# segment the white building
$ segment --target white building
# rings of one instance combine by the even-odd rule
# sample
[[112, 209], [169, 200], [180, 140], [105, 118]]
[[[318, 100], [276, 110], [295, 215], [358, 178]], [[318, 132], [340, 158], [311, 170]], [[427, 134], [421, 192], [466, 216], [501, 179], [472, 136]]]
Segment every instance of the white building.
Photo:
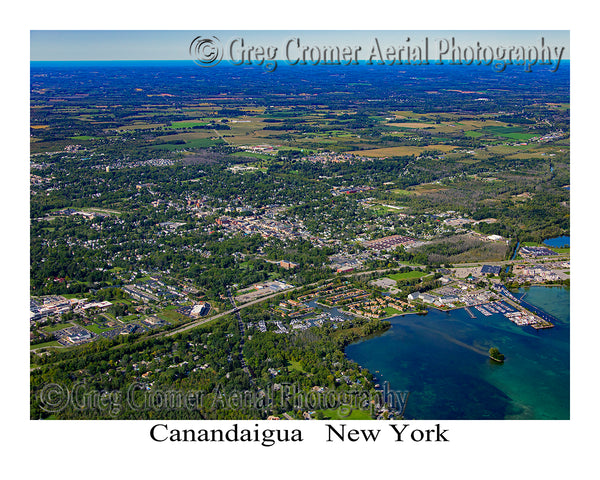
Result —
[[420, 299], [425, 303], [434, 303], [436, 300], [437, 299], [433, 296], [428, 294], [422, 293], [419, 296]]

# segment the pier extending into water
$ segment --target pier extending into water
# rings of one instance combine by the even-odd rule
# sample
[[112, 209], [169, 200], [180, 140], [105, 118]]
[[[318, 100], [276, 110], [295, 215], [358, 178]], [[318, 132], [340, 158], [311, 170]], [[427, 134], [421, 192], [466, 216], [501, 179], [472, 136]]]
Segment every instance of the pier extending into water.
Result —
[[523, 293], [519, 298], [510, 293], [506, 287], [502, 286], [500, 290], [502, 294], [503, 294], [515, 303], [519, 305], [528, 310], [542, 319], [546, 323], [539, 324], [533, 328], [551, 328], [558, 320], [554, 316], [535, 306], [524, 300], [523, 299], [527, 293]]
[[533, 305], [521, 299], [519, 304], [536, 315], [549, 324], [542, 324], [532, 325], [535, 329], [545, 328], [549, 328], [553, 327], [553, 323], [557, 322], [557, 319], [553, 316]]

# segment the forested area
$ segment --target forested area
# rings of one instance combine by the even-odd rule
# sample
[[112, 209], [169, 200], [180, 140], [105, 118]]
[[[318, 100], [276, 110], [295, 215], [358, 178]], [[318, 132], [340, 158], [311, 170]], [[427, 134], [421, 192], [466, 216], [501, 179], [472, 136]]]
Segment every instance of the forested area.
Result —
[[[40, 357], [32, 354], [31, 395], [31, 418], [69, 418], [148, 419], [152, 418], [201, 419], [251, 418], [260, 419], [287, 411], [296, 416], [298, 408], [289, 392], [307, 395], [315, 385], [332, 391], [363, 393], [372, 391], [371, 374], [343, 356], [343, 347], [353, 340], [387, 328], [388, 322], [357, 320], [345, 322], [334, 330], [330, 328], [313, 328], [295, 335], [279, 335], [269, 332], [255, 332], [244, 342], [243, 354], [252, 376], [242, 370], [239, 354], [241, 338], [235, 320], [231, 317], [173, 338], [161, 337], [138, 340], [133, 337], [111, 341], [99, 341], [65, 352], [56, 352]], [[50, 412], [39, 403], [45, 385], [57, 385], [74, 394], [73, 400], [63, 407]], [[259, 307], [244, 313], [246, 320], [258, 320], [266, 312]]]

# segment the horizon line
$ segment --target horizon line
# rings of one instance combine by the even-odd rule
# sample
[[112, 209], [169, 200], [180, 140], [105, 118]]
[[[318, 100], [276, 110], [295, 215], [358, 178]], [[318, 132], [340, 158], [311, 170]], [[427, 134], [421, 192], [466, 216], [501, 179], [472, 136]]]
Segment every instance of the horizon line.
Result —
[[[260, 65], [256, 60], [249, 64], [236, 61], [223, 59], [217, 64], [210, 66], [204, 66], [204, 68], [213, 68], [224, 63], [228, 63], [232, 66], [244, 67], [255, 66], [263, 66], [269, 62], [280, 62], [285, 65], [292, 66], [349, 66], [353, 65], [366, 64], [369, 60], [361, 59], [356, 62], [343, 63], [323, 62], [315, 63], [311, 62], [292, 64], [288, 58], [276, 58], [274, 59], [264, 60]], [[367, 65], [374, 66], [397, 66], [401, 65], [405, 66], [438, 65], [447, 64], [455, 66], [490, 66], [495, 63], [504, 62], [502, 59], [494, 60], [488, 63], [480, 62], [463, 63], [457, 62], [452, 63], [452, 60], [447, 59], [441, 61], [436, 58], [431, 58], [427, 59], [415, 61], [405, 61], [392, 63], [385, 61], [381, 64], [379, 59], [373, 60]], [[46, 60], [29, 60], [30, 63], [74, 63], [93, 62], [97, 63], [120, 62], [189, 62], [197, 66], [195, 59], [108, 59]], [[561, 58], [559, 62], [570, 62], [570, 58]], [[521, 63], [513, 62], [508, 65], [522, 66]], [[548, 63], [536, 63], [531, 66], [540, 65], [551, 65]]]

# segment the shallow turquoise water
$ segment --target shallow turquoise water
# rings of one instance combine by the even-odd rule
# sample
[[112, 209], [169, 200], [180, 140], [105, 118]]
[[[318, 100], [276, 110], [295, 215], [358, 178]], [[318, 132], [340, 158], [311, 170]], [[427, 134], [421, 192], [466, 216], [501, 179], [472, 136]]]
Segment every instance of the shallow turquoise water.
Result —
[[[384, 334], [366, 339], [347, 347], [346, 355], [375, 374], [379, 382], [388, 381], [392, 390], [410, 391], [405, 413], [406, 419], [569, 419], [569, 393], [569, 289], [561, 287], [532, 287], [527, 290], [526, 300], [558, 318], [555, 328], [537, 331], [530, 327], [518, 327], [498, 313], [487, 317], [472, 309], [477, 318], [473, 319], [462, 309], [446, 313], [431, 309], [426, 316], [408, 315], [391, 318], [392, 327]], [[505, 364], [498, 364], [490, 360], [487, 353], [491, 346], [497, 346], [506, 357]]]

